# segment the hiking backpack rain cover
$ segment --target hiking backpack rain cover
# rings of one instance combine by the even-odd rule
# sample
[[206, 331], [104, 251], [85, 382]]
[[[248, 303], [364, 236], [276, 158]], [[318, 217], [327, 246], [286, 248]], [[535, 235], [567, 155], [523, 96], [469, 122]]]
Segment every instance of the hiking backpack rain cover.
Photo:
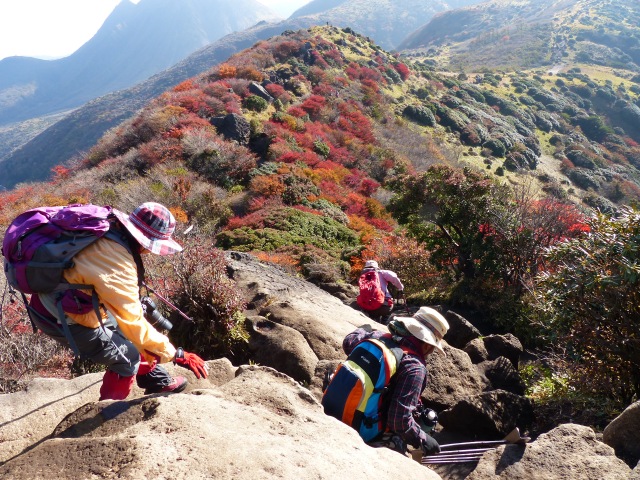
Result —
[[355, 429], [366, 442], [373, 440], [385, 429], [385, 416], [383, 411], [385, 402], [385, 396], [392, 378], [404, 353], [402, 349], [392, 339], [389, 334], [377, 339], [370, 338], [358, 343], [346, 360], [337, 367], [332, 378], [323, 395], [322, 403], [325, 413], [336, 418]]
[[380, 281], [378, 270], [372, 269], [363, 271], [360, 276], [358, 281], [359, 287], [359, 294], [356, 300], [358, 305], [365, 310], [372, 311], [377, 309], [383, 305], [385, 301], [385, 296]]
[[[59, 317], [64, 317], [62, 306], [64, 295], [81, 295], [71, 289], [93, 290], [93, 286], [87, 285], [68, 284], [64, 279], [64, 270], [73, 267], [73, 256], [108, 233], [111, 225], [109, 219], [113, 213], [111, 207], [73, 204], [68, 206], [42, 207], [29, 210], [16, 217], [7, 229], [2, 246], [2, 254], [4, 258], [4, 269], [9, 285], [21, 293], [30, 317], [37, 313], [29, 306], [25, 294], [52, 293], [59, 293]], [[60, 318], [61, 326], [75, 351], [65, 319]], [[94, 302], [88, 304], [88, 310], [97, 309], [97, 297], [94, 293]]]

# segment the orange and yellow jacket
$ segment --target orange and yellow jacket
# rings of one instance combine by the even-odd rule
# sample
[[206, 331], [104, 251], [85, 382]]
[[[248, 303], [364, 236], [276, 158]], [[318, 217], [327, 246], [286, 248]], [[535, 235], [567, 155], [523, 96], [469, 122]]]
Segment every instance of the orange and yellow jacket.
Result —
[[[73, 257], [74, 266], [65, 272], [64, 277], [69, 283], [93, 285], [101, 303], [115, 318], [123, 335], [134, 344], [147, 361], [151, 363], [155, 360], [162, 364], [173, 360], [176, 350], [167, 337], [155, 329], [144, 317], [142, 306], [139, 300], [139, 292], [137, 270], [133, 257], [124, 246], [110, 239], [102, 238]], [[91, 328], [98, 328], [100, 324], [93, 310], [86, 314], [66, 314], [73, 322]]]

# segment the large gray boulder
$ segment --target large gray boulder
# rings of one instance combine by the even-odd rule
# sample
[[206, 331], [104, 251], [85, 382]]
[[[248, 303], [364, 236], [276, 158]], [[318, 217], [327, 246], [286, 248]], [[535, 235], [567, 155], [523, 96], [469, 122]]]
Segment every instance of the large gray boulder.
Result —
[[218, 133], [226, 138], [226, 139], [235, 141], [242, 145], [248, 145], [250, 138], [250, 123], [246, 118], [238, 114], [232, 113], [222, 116], [218, 116], [210, 118], [210, 123], [216, 128]]
[[501, 389], [520, 395], [525, 395], [526, 386], [519, 373], [507, 358], [501, 356], [494, 360], [488, 360], [480, 363], [476, 366], [480, 371], [491, 383], [491, 387], [496, 390]]
[[[71, 412], [88, 403], [98, 401], [103, 373], [93, 373], [69, 380], [53, 378], [37, 378], [31, 381], [25, 390], [10, 394], [0, 395], [0, 463], [5, 462], [28, 447], [42, 441]], [[165, 366], [171, 375], [184, 375], [189, 381], [185, 393], [201, 388], [212, 388], [227, 382], [234, 378], [236, 369], [226, 358], [207, 362], [210, 376], [206, 379], [197, 379], [193, 373], [183, 368], [169, 364]], [[137, 398], [143, 396], [143, 390], [134, 385], [130, 398]]]
[[[89, 478], [163, 479], [167, 478], [239, 480], [313, 478], [331, 480], [347, 475], [351, 479], [388, 479], [401, 472], [410, 478], [430, 480], [441, 479], [436, 473], [408, 458], [387, 449], [375, 449], [367, 446], [353, 429], [324, 414], [320, 405], [311, 393], [289, 377], [267, 367], [243, 366], [237, 369], [237, 376], [224, 384], [181, 394], [140, 396], [123, 401], [90, 402], [70, 409], [48, 432], [51, 436], [34, 442], [0, 466], [0, 478], [75, 480]], [[35, 409], [24, 409], [17, 405], [23, 398], [17, 394], [5, 395], [5, 405], [21, 411], [25, 427], [36, 429], [49, 405], [45, 404]], [[62, 381], [48, 391], [56, 399], [78, 395], [87, 385]]]
[[530, 427], [533, 421], [533, 406], [531, 401], [525, 397], [501, 390], [494, 390], [462, 400], [449, 409], [440, 413], [439, 421], [444, 429], [488, 439], [501, 439], [518, 426], [522, 432]]
[[462, 349], [471, 341], [477, 338], [481, 337], [481, 332], [471, 323], [461, 315], [448, 309], [444, 315], [450, 326], [449, 330], [444, 338], [451, 346]]
[[249, 92], [262, 98], [270, 103], [274, 102], [274, 99], [267, 91], [263, 86], [255, 82], [251, 82], [249, 85]]
[[41, 440], [52, 431], [59, 422], [70, 412], [89, 402], [99, 399], [99, 391], [102, 381], [102, 374], [97, 373], [82, 376], [71, 380], [67, 380], [51, 378], [38, 378], [30, 382], [26, 389], [12, 394], [0, 395], [0, 464], [20, 453], [24, 449]]
[[249, 302], [248, 315], [256, 314], [269, 319], [269, 321], [292, 328], [300, 333], [319, 360], [343, 359], [342, 341], [346, 335], [359, 326], [368, 323], [377, 329], [387, 330], [384, 326], [373, 321], [360, 312], [344, 304], [338, 299], [312, 284], [303, 280], [284, 273], [280, 269], [260, 262], [252, 255], [235, 252], [226, 252], [229, 274]]
[[464, 346], [463, 351], [467, 353], [474, 364], [478, 364], [485, 361], [489, 360], [489, 354], [482, 338], [475, 338], [468, 343]]
[[564, 424], [545, 434], [539, 436], [535, 441], [525, 446], [513, 445], [505, 445], [484, 454], [476, 469], [468, 476], [467, 480], [593, 480], [628, 480], [631, 470], [623, 461], [616, 457], [612, 448], [597, 440], [592, 428], [574, 424]]
[[483, 338], [483, 341], [489, 355], [489, 360], [493, 360], [499, 357], [505, 357], [510, 360], [516, 369], [518, 368], [520, 355], [523, 353], [523, 347], [519, 339], [512, 334], [508, 333], [503, 335], [489, 335]]
[[636, 402], [628, 407], [605, 428], [603, 432], [603, 442], [614, 448], [617, 455], [627, 461], [629, 465], [633, 466], [637, 465], [640, 460], [640, 402]]
[[318, 358], [300, 332], [287, 326], [278, 324], [260, 316], [254, 316], [247, 319], [248, 330], [250, 334], [249, 345], [252, 360], [258, 364], [271, 366], [277, 370], [288, 375], [297, 380], [306, 384], [310, 383], [315, 372]]
[[426, 405], [438, 411], [451, 407], [461, 400], [470, 397], [480, 394], [490, 387], [490, 382], [471, 361], [467, 353], [445, 344], [444, 348], [446, 356], [436, 353], [430, 355], [427, 359], [428, 381], [427, 387], [422, 395]]
[[489, 335], [485, 337], [472, 339], [469, 343], [462, 347], [470, 357], [473, 363], [480, 363], [489, 360], [494, 360], [500, 357], [505, 357], [511, 362], [516, 370], [518, 369], [519, 359], [523, 351], [522, 343], [513, 334], [506, 334], [504, 335]]

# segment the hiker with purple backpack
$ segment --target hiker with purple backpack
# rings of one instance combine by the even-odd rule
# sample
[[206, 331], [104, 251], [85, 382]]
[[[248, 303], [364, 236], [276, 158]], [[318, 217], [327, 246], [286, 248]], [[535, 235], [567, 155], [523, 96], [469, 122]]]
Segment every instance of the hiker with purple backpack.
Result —
[[175, 219], [169, 210], [161, 204], [149, 202], [141, 205], [129, 215], [114, 209], [89, 205], [74, 205], [66, 207], [43, 207], [25, 212], [16, 218], [6, 232], [2, 249], [9, 286], [21, 292], [26, 304], [26, 293], [32, 295], [27, 307], [33, 326], [57, 341], [72, 348], [77, 355], [107, 367], [100, 391], [100, 400], [121, 400], [129, 396], [135, 380], [145, 394], [180, 392], [186, 388], [187, 381], [183, 376], [172, 377], [161, 364], [172, 361], [190, 370], [199, 378], [208, 376], [207, 366], [199, 356], [174, 347], [167, 337], [149, 322], [140, 300], [140, 289], [145, 275], [141, 254], [171, 255], [183, 249], [172, 237], [175, 227]]

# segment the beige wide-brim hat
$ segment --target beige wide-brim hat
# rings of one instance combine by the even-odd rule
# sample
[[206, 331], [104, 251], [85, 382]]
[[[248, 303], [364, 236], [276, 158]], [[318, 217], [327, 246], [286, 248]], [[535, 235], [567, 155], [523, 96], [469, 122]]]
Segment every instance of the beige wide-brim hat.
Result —
[[408, 331], [417, 339], [420, 341], [436, 347], [436, 351], [445, 355], [442, 345], [442, 340], [449, 328], [447, 320], [438, 312], [434, 309], [429, 307], [422, 307], [411, 317], [395, 317], [395, 320], [403, 324]]
[[379, 267], [378, 263], [374, 260], [369, 260], [365, 262], [364, 268], [373, 268], [378, 269]]

